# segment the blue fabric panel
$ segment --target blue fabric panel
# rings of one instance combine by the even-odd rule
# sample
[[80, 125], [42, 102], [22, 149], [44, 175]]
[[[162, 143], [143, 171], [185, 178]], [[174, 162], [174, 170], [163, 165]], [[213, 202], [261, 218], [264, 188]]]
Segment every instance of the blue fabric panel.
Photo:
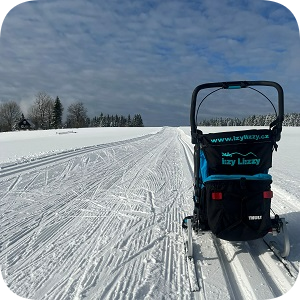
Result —
[[205, 157], [204, 153], [201, 149], [200, 151], [200, 168], [199, 170], [200, 174], [199, 174], [202, 179], [202, 181], [205, 181], [208, 176], [208, 168], [207, 161]]
[[207, 177], [202, 181], [204, 182], [216, 180], [240, 180], [241, 178], [245, 178], [248, 180], [272, 180], [272, 176], [270, 174], [260, 173], [259, 174], [251, 175], [212, 175]]

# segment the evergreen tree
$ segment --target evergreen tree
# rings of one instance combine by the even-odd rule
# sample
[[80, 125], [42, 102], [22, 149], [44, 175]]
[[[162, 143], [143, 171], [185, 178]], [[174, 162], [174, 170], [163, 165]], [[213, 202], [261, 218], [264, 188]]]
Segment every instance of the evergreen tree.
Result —
[[89, 119], [87, 117], [87, 121], [86, 126], [97, 127], [134, 127], [142, 127], [144, 126], [142, 118], [140, 114], [136, 114], [132, 119], [130, 115], [130, 113], [127, 118], [125, 116], [116, 114], [117, 115], [108, 115], [110, 114], [105, 115], [101, 112], [100, 116]]
[[116, 127], [120, 127], [120, 118], [117, 114], [115, 115], [114, 126]]
[[[235, 119], [229, 118], [224, 119], [220, 118], [210, 119], [209, 120], [205, 119], [198, 123], [199, 126], [268, 126], [276, 119], [276, 115], [274, 114], [270, 114], [266, 115], [255, 115], [249, 116], [243, 119], [233, 118]], [[288, 113], [284, 115], [283, 127], [284, 126], [300, 126], [300, 113]]]
[[60, 100], [58, 96], [57, 96], [55, 100], [53, 109], [52, 118], [51, 127], [57, 129], [62, 127], [62, 121], [63, 107]]
[[122, 115], [121, 114], [120, 121], [120, 127], [125, 127], [126, 125], [126, 118]]
[[137, 127], [143, 127], [144, 125], [143, 126], [143, 121], [141, 116], [140, 114], [136, 114], [136, 116], [135, 114], [132, 121], [132, 125], [130, 126]]
[[103, 117], [104, 119], [102, 111], [98, 119], [98, 121], [99, 124], [98, 125], [99, 127], [103, 127]]
[[130, 127], [131, 125], [132, 127], [132, 123], [130, 113], [127, 118], [127, 122], [126, 126]]

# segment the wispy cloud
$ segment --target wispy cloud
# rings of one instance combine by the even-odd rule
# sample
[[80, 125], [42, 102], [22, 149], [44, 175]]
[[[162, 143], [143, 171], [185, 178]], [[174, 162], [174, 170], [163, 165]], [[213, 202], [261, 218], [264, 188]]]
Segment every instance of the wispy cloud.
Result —
[[[85, 103], [91, 117], [101, 112], [122, 114], [141, 113], [146, 125], [175, 125], [188, 124], [190, 96], [194, 87], [201, 83], [213, 81], [246, 80], [269, 80], [278, 81], [283, 87], [286, 93], [286, 111], [298, 111], [299, 103], [297, 97], [300, 91], [298, 82], [300, 62], [299, 56], [299, 34], [296, 21], [291, 13], [282, 6], [272, 2], [243, 0], [244, 1], [183, 1], [126, 1], [41, 0], [20, 5], [10, 12], [3, 25], [0, 43], [0, 78], [0, 100], [16, 99], [30, 105], [38, 91], [46, 91], [54, 97], [58, 94], [66, 107], [72, 102], [79, 100]], [[234, 108], [234, 98], [225, 106], [206, 108], [207, 113], [223, 114], [226, 109]], [[249, 101], [246, 102], [242, 113], [248, 111]]]

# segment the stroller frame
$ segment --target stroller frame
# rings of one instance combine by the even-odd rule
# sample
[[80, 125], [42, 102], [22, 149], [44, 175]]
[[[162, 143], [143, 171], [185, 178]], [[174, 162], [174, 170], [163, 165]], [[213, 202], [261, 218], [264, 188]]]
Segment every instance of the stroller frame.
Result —
[[[281, 139], [282, 124], [284, 117], [284, 100], [283, 89], [278, 83], [270, 81], [232, 81], [201, 84], [194, 89], [192, 96], [190, 114], [191, 140], [194, 145], [194, 170], [193, 179], [194, 187], [193, 196], [194, 208], [193, 215], [184, 218], [182, 225], [188, 232], [188, 238], [186, 242], [188, 258], [193, 256], [192, 238], [192, 232], [211, 231], [216, 237], [230, 241], [244, 241], [262, 238], [269, 233], [275, 236], [281, 234], [283, 238], [282, 246], [280, 250], [275, 242], [268, 244], [271, 249], [282, 257], [288, 256], [290, 251], [290, 245], [286, 227], [287, 222], [276, 214], [272, 219], [270, 215], [272, 193], [271, 189], [272, 177], [267, 173], [272, 164], [272, 153], [275, 148], [277, 152], [277, 142]], [[196, 113], [197, 96], [200, 90], [211, 88], [226, 89], [226, 90], [247, 88], [252, 86], [267, 86], [275, 88], [278, 94], [278, 114], [275, 120], [271, 122], [269, 129], [255, 129], [205, 134], [196, 127], [198, 109]], [[200, 103], [199, 107], [208, 94]]]

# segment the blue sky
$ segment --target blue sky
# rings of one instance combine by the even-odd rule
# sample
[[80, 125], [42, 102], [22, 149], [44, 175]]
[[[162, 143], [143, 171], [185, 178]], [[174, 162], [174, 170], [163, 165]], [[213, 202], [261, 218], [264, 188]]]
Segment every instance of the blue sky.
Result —
[[[79, 101], [84, 102], [90, 117], [96, 116], [102, 112], [106, 114], [131, 114], [140, 113], [146, 126], [170, 126], [189, 125], [189, 110], [192, 91], [198, 84], [217, 81], [246, 80], [267, 80], [276, 81], [284, 87], [286, 103], [285, 108], [286, 112], [300, 112], [299, 100], [300, 90], [299, 78], [300, 64], [299, 32], [296, 20], [290, 11], [278, 3], [259, 0], [203, 0], [145, 1], [47, 0], [22, 3], [10, 11], [3, 22], [0, 43], [0, 102], [14, 100], [19, 102], [25, 115], [38, 92], [45, 91], [54, 98], [59, 96], [66, 110], [69, 104]], [[263, 113], [272, 112], [272, 108], [251, 91], [246, 91], [244, 95], [239, 91], [232, 91], [232, 94], [220, 94], [220, 98], [205, 102], [201, 116], [205, 117], [235, 115], [239, 117], [254, 113]], [[223, 97], [228, 97], [225, 103]]]

